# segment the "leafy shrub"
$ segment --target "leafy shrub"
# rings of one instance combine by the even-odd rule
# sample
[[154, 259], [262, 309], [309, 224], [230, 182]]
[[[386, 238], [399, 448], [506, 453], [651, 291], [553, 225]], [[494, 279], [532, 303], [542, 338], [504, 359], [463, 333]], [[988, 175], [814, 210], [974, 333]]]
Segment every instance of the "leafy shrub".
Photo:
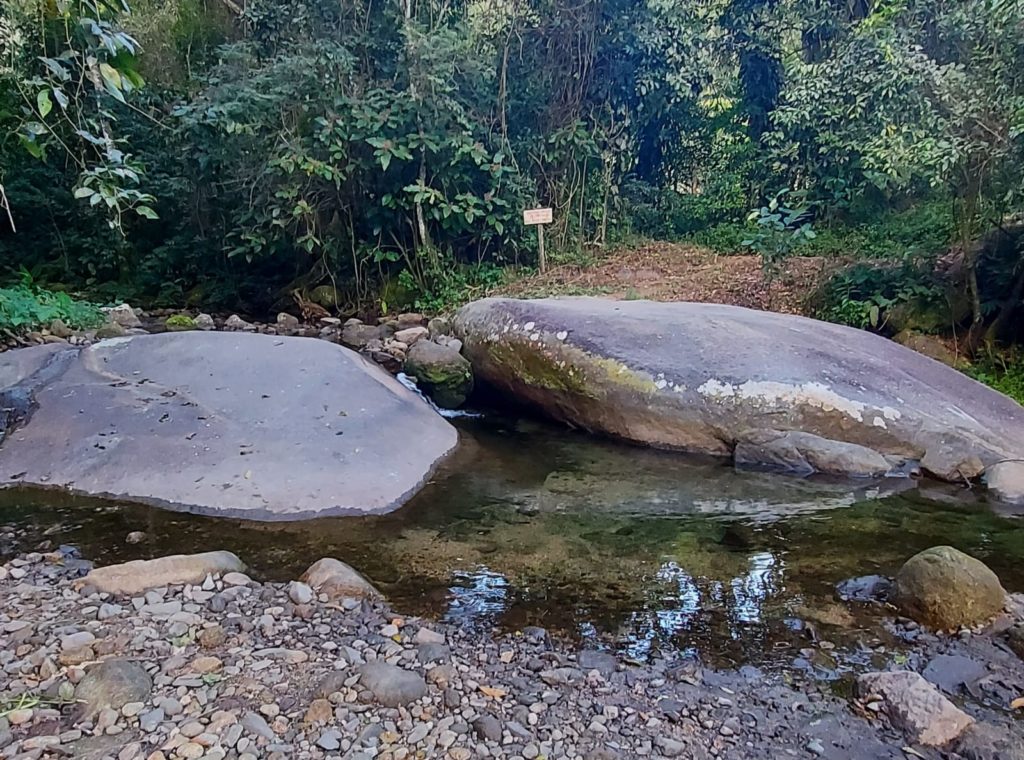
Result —
[[938, 303], [943, 293], [935, 282], [927, 262], [915, 258], [894, 264], [858, 263], [838, 272], [822, 289], [818, 296], [817, 316], [822, 319], [863, 329], [882, 329], [886, 326], [887, 312], [898, 305], [911, 302], [922, 304]]
[[103, 322], [104, 316], [101, 310], [93, 304], [76, 300], [66, 293], [52, 291], [36, 287], [26, 281], [16, 286], [0, 289], [0, 329], [18, 333], [47, 326], [56, 319], [60, 319], [68, 326], [74, 329], [84, 329], [97, 326]]

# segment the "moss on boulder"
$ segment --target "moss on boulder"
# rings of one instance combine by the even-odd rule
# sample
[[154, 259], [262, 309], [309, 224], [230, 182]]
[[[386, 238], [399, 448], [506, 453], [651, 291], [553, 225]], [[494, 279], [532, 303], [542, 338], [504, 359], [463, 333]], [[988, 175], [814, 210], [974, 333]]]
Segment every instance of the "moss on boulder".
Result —
[[457, 408], [464, 403], [473, 390], [474, 383], [472, 370], [468, 361], [455, 349], [422, 339], [410, 348], [404, 368], [405, 372], [416, 379], [418, 384], [440, 406], [447, 408]]
[[937, 546], [922, 551], [907, 561], [896, 576], [892, 597], [903, 614], [922, 624], [938, 630], [951, 630], [966, 626], [972, 626], [985, 622], [1000, 612], [1005, 602], [1005, 592], [996, 574], [980, 561], [950, 546]]
[[168, 331], [186, 331], [198, 329], [195, 320], [191, 317], [185, 314], [176, 314], [167, 318], [165, 322], [165, 326]]

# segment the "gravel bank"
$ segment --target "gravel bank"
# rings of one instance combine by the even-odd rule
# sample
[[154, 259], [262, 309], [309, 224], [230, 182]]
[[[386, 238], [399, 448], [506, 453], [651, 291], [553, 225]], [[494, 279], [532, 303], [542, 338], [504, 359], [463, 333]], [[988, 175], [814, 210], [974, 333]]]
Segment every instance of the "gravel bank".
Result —
[[[301, 582], [261, 584], [236, 571], [198, 584], [160, 587], [134, 597], [112, 597], [82, 583], [89, 564], [65, 550], [21, 555], [0, 568], [0, 754], [12, 758], [67, 757], [101, 759], [335, 758], [397, 760], [404, 758], [581, 758], [601, 760], [616, 758], [905, 758], [906, 740], [870, 709], [835, 695], [829, 687], [747, 667], [734, 671], [712, 671], [687, 658], [632, 666], [605, 652], [575, 650], [536, 628], [478, 638], [433, 622], [403, 618], [382, 602], [321, 596]], [[918, 746], [918, 757], [1010, 758], [1017, 755], [953, 754]], [[1008, 736], [1005, 727], [981, 723], [982, 730]]]

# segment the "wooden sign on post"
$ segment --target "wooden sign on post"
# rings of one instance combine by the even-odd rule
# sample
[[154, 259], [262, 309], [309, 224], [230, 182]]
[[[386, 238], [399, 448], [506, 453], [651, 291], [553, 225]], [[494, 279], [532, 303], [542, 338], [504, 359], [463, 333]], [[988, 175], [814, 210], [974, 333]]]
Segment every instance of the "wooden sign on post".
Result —
[[539, 208], [523, 210], [523, 223], [527, 226], [538, 226], [538, 243], [539, 263], [540, 273], [546, 272], [546, 260], [544, 246], [544, 225], [552, 223], [553, 219], [553, 213], [552, 208]]

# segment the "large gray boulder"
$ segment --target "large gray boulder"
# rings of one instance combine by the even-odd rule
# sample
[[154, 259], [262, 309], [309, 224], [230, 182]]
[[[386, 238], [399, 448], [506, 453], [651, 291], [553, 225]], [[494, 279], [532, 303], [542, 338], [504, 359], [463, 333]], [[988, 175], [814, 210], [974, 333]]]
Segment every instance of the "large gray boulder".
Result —
[[[850, 461], [852, 474], [878, 474], [881, 456], [892, 467], [917, 464], [936, 477], [952, 481], [977, 477], [990, 464], [1024, 456], [1024, 409], [1009, 398], [936, 361], [870, 333], [806, 318], [721, 305], [575, 298], [521, 300], [492, 298], [471, 303], [458, 312], [453, 325], [477, 378], [555, 418], [590, 431], [648, 445], [732, 457], [740, 443], [743, 463], [806, 470], [826, 461], [831, 471]], [[789, 432], [810, 434], [796, 439]]]
[[19, 425], [0, 443], [0, 486], [35, 485], [198, 512], [274, 520], [297, 519], [329, 514], [379, 513], [395, 509], [416, 492], [443, 457], [457, 445], [457, 432], [414, 393], [356, 353], [325, 341], [246, 334], [188, 332], [111, 339], [80, 350], [27, 349], [0, 355], [0, 398], [25, 400]]

